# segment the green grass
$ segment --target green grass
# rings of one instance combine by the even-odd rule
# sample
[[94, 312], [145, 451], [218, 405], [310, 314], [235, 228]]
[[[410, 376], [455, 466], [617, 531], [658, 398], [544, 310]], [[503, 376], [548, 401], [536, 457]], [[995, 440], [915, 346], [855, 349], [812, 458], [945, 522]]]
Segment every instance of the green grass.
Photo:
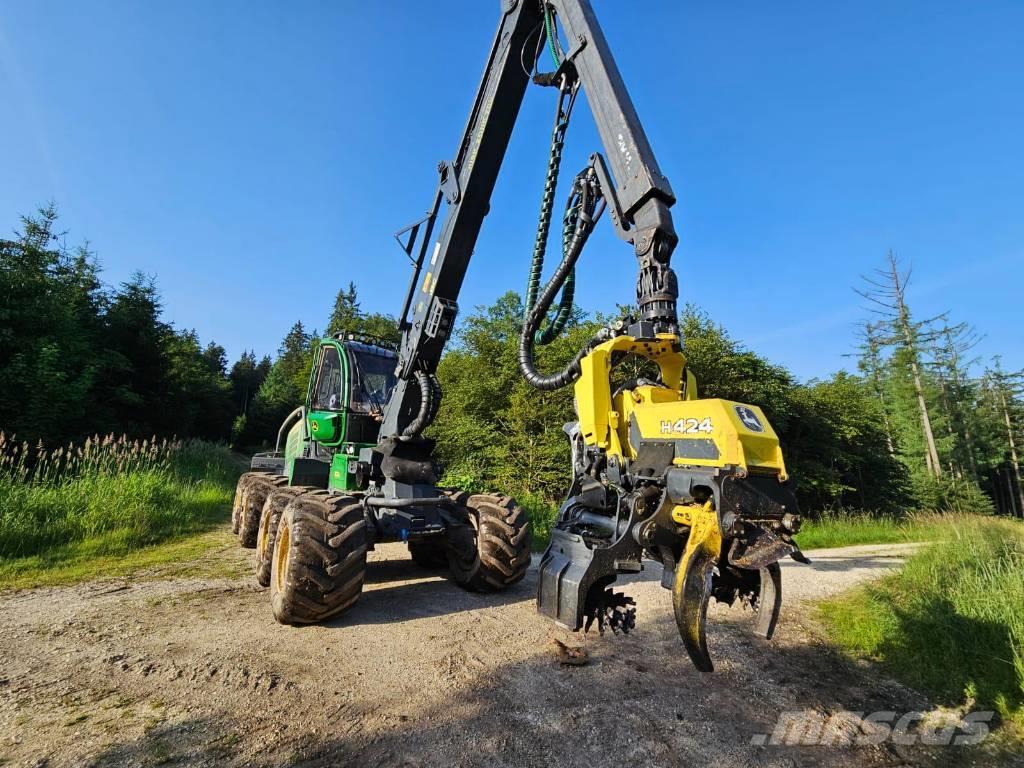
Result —
[[217, 544], [201, 535], [228, 517], [236, 479], [244, 468], [242, 460], [226, 448], [198, 441], [146, 443], [108, 438], [54, 452], [37, 451], [0, 440], [0, 586], [10, 587], [49, 583], [65, 583], [92, 576], [111, 575], [195, 555]]
[[1017, 726], [1024, 725], [1024, 526], [1013, 521], [979, 517], [959, 516], [934, 527], [941, 530], [941, 540], [912, 556], [901, 570], [821, 605], [819, 611], [829, 635], [836, 644], [854, 656], [877, 661], [894, 677], [932, 696], [937, 703], [946, 706], [968, 705], [978, 709], [993, 709]]
[[531, 531], [531, 546], [534, 551], [543, 551], [550, 541], [551, 531], [558, 514], [558, 508], [538, 495], [531, 495], [527, 494], [517, 500], [526, 512], [530, 521]]
[[869, 544], [931, 541], [941, 537], [945, 523], [949, 518], [941, 515], [917, 513], [900, 516], [873, 514], [861, 512], [825, 512], [817, 519], [805, 519], [795, 539], [802, 549], [827, 548]]
[[236, 578], [252, 571], [248, 563], [222, 558], [203, 558], [209, 553], [220, 550], [238, 551], [237, 539], [218, 526], [216, 530], [180, 536], [158, 544], [112, 551], [110, 538], [102, 537], [57, 547], [39, 555], [0, 561], [0, 589], [22, 589], [73, 584], [97, 578], [136, 576], [144, 570], [154, 578], [190, 577], [205, 578]]

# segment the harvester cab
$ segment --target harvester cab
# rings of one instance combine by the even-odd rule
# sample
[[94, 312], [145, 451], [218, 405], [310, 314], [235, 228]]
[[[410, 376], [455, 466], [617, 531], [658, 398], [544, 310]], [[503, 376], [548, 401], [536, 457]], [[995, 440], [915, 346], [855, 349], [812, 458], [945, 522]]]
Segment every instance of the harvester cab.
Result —
[[[344, 456], [357, 455], [360, 449], [377, 444], [384, 407], [397, 381], [394, 371], [397, 357], [395, 351], [363, 336], [361, 341], [351, 334], [340, 334], [321, 342], [309, 382], [306, 419], [310, 438], [324, 447], [335, 449]], [[351, 491], [349, 480], [334, 485], [335, 476], [332, 471], [332, 487]]]
[[291, 412], [281, 427], [275, 451], [255, 455], [251, 469], [274, 473], [286, 479], [289, 486], [323, 487], [339, 491], [352, 491], [357, 485], [354, 460], [361, 449], [377, 445], [384, 406], [396, 385], [395, 367], [397, 355], [394, 349], [381, 339], [361, 334], [343, 332], [319, 340], [308, 384], [305, 404]]
[[[354, 604], [361, 591], [368, 549], [383, 541], [406, 541], [415, 562], [428, 567], [447, 565], [455, 582], [471, 590], [504, 590], [524, 577], [530, 561], [530, 531], [524, 511], [507, 495], [466, 493], [440, 487], [433, 441], [423, 435], [438, 413], [443, 392], [436, 373], [458, 312], [458, 298], [526, 91], [531, 84], [552, 93], [555, 110], [518, 352], [519, 369], [529, 385], [544, 391], [574, 386], [577, 421], [568, 427], [573, 472], [538, 577], [537, 610], [570, 630], [597, 626], [628, 631], [636, 618], [631, 599], [610, 589], [619, 574], [640, 571], [643, 560], [659, 562], [685, 647], [699, 670], [712, 670], [704, 629], [708, 600], [747, 603], [758, 610], [757, 632], [772, 635], [781, 602], [780, 558], [803, 559], [792, 537], [800, 522], [777, 436], [757, 406], [716, 399], [701, 400], [683, 354], [677, 311], [678, 284], [670, 262], [678, 240], [670, 210], [676, 198], [658, 164], [589, 0], [501, 0], [499, 24], [456, 156], [438, 164], [438, 184], [426, 216], [395, 235], [413, 268], [397, 326], [402, 338], [395, 352], [366, 340], [338, 338], [322, 342], [304, 406], [293, 411], [279, 432], [278, 445], [287, 431], [284, 450], [259, 456], [239, 483], [234, 516], [244, 544], [257, 547], [259, 580], [270, 587], [274, 616], [285, 623], [311, 623], [339, 613]], [[629, 245], [637, 264], [636, 303], [625, 316], [599, 330], [563, 369], [549, 373], [538, 371], [534, 349], [555, 339], [573, 319], [576, 266], [591, 233], [605, 212], [618, 238]], [[545, 284], [541, 282], [567, 130], [580, 91], [584, 91], [603, 147], [571, 181], [561, 218], [559, 262]], [[630, 357], [642, 360], [643, 375], [613, 387], [615, 371]], [[659, 83], [663, 72], [645, 73]]]

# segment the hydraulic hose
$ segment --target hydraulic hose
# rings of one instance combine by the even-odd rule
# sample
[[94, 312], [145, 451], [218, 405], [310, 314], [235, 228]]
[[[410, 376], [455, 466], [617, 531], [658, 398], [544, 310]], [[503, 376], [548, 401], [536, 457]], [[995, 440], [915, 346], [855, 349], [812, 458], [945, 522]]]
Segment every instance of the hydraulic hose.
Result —
[[[565, 136], [579, 86], [572, 69], [571, 78], [562, 70], [562, 59], [553, 10], [550, 5], [542, 0], [546, 40], [557, 71], [545, 77], [548, 85], [561, 72], [549, 160], [526, 294], [525, 315], [519, 346], [519, 364], [521, 373], [530, 385], [543, 390], [555, 390], [571, 383], [580, 377], [582, 359], [598, 344], [610, 337], [611, 331], [603, 328], [579, 351], [564, 369], [552, 374], [542, 374], [535, 368], [534, 345], [547, 345], [565, 329], [572, 317], [575, 287], [575, 265], [595, 223], [603, 211], [604, 204], [594, 169], [589, 167], [576, 177], [563, 217], [562, 246], [563, 258], [551, 278], [538, 296]], [[561, 294], [555, 314], [545, 328], [540, 328], [560, 290]]]
[[574, 382], [581, 373], [580, 362], [596, 345], [609, 338], [609, 330], [603, 329], [597, 334], [579, 351], [565, 368], [553, 374], [542, 374], [537, 370], [534, 359], [534, 346], [539, 325], [546, 316], [557, 294], [574, 268], [596, 220], [603, 210], [603, 200], [601, 206], [596, 205], [599, 194], [594, 169], [589, 167], [576, 178], [566, 211], [572, 211], [575, 224], [572, 237], [568, 238], [563, 259], [541, 293], [535, 305], [527, 311], [521, 335], [518, 358], [521, 372], [530, 385], [543, 390], [554, 390]]
[[439, 407], [441, 398], [441, 388], [435, 377], [423, 371], [415, 371], [414, 374], [420, 394], [420, 401], [419, 410], [416, 416], [401, 433], [400, 440], [411, 440], [424, 430], [433, 421]]
[[[548, 164], [526, 294], [525, 310], [528, 314], [536, 303], [548, 240], [556, 190], [565, 138], [578, 89], [578, 81], [571, 85], [563, 78], [557, 103]], [[563, 331], [572, 315], [575, 285], [575, 271], [571, 270], [566, 277], [556, 313], [547, 326], [537, 330], [536, 342], [543, 345], [549, 343]], [[563, 253], [567, 247], [565, 228], [575, 223], [566, 218], [563, 223]]]

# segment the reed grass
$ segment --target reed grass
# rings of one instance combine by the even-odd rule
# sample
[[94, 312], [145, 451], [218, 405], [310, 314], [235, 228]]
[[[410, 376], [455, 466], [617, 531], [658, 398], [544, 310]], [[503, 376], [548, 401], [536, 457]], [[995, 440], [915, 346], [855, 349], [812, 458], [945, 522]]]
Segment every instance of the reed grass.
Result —
[[243, 468], [241, 459], [222, 446], [195, 440], [131, 440], [123, 436], [94, 436], [83, 442], [50, 449], [17, 441], [0, 432], [0, 574], [19, 570], [17, 561], [29, 558], [41, 562], [60, 561], [59, 552], [75, 558], [87, 551], [98, 557], [124, 553], [206, 530], [228, 517], [235, 482]]

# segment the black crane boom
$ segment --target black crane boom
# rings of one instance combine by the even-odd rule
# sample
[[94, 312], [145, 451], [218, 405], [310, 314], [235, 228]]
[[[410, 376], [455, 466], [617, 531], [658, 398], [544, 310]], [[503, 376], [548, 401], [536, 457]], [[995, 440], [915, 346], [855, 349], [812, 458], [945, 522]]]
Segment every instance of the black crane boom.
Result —
[[[641, 318], [675, 327], [676, 282], [669, 261], [677, 239], [669, 210], [675, 199], [667, 179], [660, 170], [589, 0], [503, 0], [501, 18], [474, 102], [454, 159], [438, 164], [439, 180], [431, 212], [412, 229], [405, 247], [410, 256], [416, 251], [414, 272], [400, 320], [403, 335], [398, 362], [398, 383], [384, 411], [381, 439], [414, 437], [433, 417], [440, 399], [436, 383], [430, 384], [455, 321], [458, 297], [502, 163], [544, 35], [545, 12], [558, 18], [568, 43], [559, 70], [549, 73], [543, 85], [577, 78], [592, 109], [605, 154], [591, 156], [618, 235], [633, 244], [640, 268], [636, 292]], [[443, 201], [448, 206], [435, 241], [431, 238]]]

